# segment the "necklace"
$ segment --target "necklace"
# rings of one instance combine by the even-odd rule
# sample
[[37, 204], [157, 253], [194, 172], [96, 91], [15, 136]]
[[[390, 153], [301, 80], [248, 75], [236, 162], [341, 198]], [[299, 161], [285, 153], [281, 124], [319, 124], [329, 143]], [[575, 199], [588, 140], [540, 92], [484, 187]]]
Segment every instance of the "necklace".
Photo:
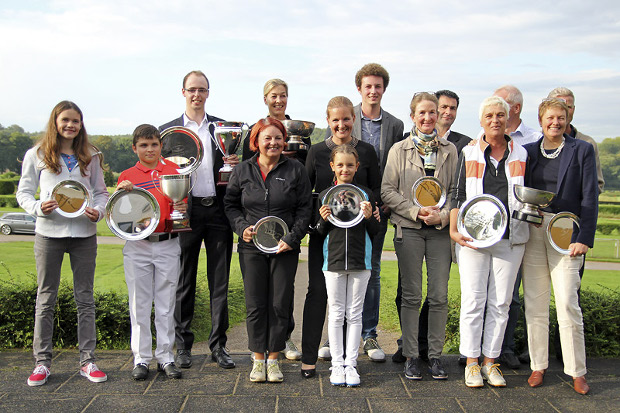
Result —
[[545, 158], [550, 159], [554, 159], [558, 157], [565, 143], [565, 139], [563, 139], [561, 144], [557, 147], [555, 151], [551, 153], [547, 153], [544, 148], [544, 138], [541, 142], [540, 147], [541, 153]]

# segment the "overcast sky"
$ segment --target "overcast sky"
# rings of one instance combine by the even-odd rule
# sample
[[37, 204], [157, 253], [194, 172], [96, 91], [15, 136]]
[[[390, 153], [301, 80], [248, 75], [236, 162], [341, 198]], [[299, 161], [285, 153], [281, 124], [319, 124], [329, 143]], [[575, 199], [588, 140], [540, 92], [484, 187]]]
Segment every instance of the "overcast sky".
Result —
[[518, 86], [525, 96], [523, 119], [527, 125], [538, 128], [536, 112], [539, 103], [553, 87], [568, 86], [576, 95], [575, 127], [599, 140], [620, 135], [620, 4], [617, 0], [577, 1], [524, 0], [519, 2], [386, 0], [380, 2], [337, 0], [281, 1], [181, 1], [159, 0], [37, 1], [21, 0], [0, 4], [0, 125], [18, 124], [30, 132], [43, 130], [52, 107], [64, 98], [76, 102], [84, 112], [86, 130], [91, 134], [130, 134], [139, 123], [161, 124], [181, 115], [185, 107], [181, 89], [183, 76], [192, 69], [204, 70], [212, 84], [206, 108], [209, 113], [226, 119], [252, 123], [267, 114], [262, 98], [262, 87], [269, 78], [281, 78], [289, 83], [288, 112], [293, 119], [310, 120], [325, 128], [325, 108], [330, 97], [344, 94], [356, 104], [361, 100], [354, 83], [355, 72], [367, 62], [381, 63], [390, 73], [390, 82], [383, 99], [383, 108], [404, 121], [406, 130], [411, 127], [408, 106], [414, 92], [450, 89], [460, 94], [461, 102], [453, 129], [471, 135], [479, 131], [478, 108], [481, 101], [504, 83]]

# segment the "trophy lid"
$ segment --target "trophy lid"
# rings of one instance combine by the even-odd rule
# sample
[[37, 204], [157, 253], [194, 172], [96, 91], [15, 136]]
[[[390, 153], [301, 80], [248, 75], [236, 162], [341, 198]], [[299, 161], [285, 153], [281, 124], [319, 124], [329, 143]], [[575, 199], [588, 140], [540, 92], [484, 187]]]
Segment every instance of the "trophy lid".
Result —
[[570, 253], [569, 247], [572, 241], [573, 233], [579, 229], [579, 218], [574, 214], [570, 212], [561, 212], [554, 215], [549, 222], [546, 229], [547, 238], [553, 248], [560, 253], [567, 255]]
[[437, 206], [441, 208], [444, 204], [446, 200], [446, 190], [439, 180], [437, 178], [428, 176], [423, 176], [415, 182], [412, 188], [412, 197], [415, 204], [420, 207]]
[[111, 195], [106, 206], [106, 222], [111, 231], [118, 237], [125, 240], [138, 240], [145, 239], [155, 231], [160, 219], [160, 208], [154, 196], [149, 192], [135, 185], [131, 191], [120, 190]]
[[483, 248], [491, 246], [501, 240], [505, 231], [508, 221], [508, 216], [505, 208], [501, 201], [494, 196], [487, 194], [480, 194], [469, 199], [460, 207], [457, 219], [457, 228], [460, 233], [473, 239], [469, 244], [478, 248]]
[[56, 200], [59, 206], [56, 210], [60, 215], [69, 218], [74, 218], [83, 214], [87, 206], [91, 204], [92, 200], [90, 192], [88, 190], [81, 182], [73, 180], [63, 180], [55, 185], [51, 194], [51, 199]]
[[191, 129], [179, 126], [174, 126], [163, 131], [161, 135], [161, 141], [162, 145], [161, 154], [162, 157], [175, 163], [179, 166], [179, 174], [189, 174], [195, 171], [200, 165], [204, 157], [204, 150], [202, 142], [196, 133], [191, 130]]
[[279, 241], [288, 234], [288, 227], [284, 220], [275, 216], [268, 216], [259, 220], [254, 226], [254, 232], [257, 232], [253, 236], [253, 241], [256, 247], [261, 251], [267, 253], [277, 253]]
[[368, 196], [363, 190], [351, 184], [341, 184], [332, 187], [325, 195], [322, 201], [322, 205], [328, 205], [331, 210], [331, 214], [328, 219], [333, 225], [343, 228], [349, 228], [358, 224], [364, 217], [361, 207], [361, 202], [368, 201]]

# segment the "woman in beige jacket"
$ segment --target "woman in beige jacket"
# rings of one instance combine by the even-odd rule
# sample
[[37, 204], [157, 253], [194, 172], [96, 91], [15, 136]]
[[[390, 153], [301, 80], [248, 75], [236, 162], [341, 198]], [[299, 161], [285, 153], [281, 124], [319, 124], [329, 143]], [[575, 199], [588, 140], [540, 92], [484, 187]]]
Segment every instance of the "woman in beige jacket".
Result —
[[[414, 94], [410, 107], [414, 126], [409, 137], [394, 145], [389, 152], [381, 186], [381, 199], [392, 211], [391, 220], [395, 228], [394, 245], [398, 259], [402, 291], [401, 314], [401, 326], [403, 337], [403, 354], [407, 359], [404, 370], [406, 379], [422, 379], [418, 345], [418, 332], [419, 312], [422, 296], [422, 264], [426, 260], [428, 281], [429, 320], [428, 324], [429, 368], [434, 379], [446, 379], [447, 375], [441, 364], [440, 359], [445, 339], [445, 328], [447, 316], [447, 296], [449, 273], [452, 259], [449, 232], [449, 221], [450, 201], [454, 186], [453, 182], [458, 157], [456, 148], [453, 144], [438, 136], [435, 127], [438, 115], [438, 100], [433, 94], [423, 92]], [[424, 175], [437, 178], [447, 193], [446, 202], [441, 206], [418, 207], [413, 199], [412, 189], [415, 182]]]

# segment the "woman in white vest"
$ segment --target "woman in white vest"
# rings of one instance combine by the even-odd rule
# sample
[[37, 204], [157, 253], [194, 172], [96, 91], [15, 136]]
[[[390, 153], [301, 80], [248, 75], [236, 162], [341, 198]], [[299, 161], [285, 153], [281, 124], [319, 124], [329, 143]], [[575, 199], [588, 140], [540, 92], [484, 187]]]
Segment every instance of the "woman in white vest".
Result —
[[[502, 98], [494, 96], [484, 100], [480, 107], [480, 123], [485, 132], [482, 137], [463, 149], [457, 163], [456, 182], [450, 219], [450, 235], [456, 243], [456, 252], [460, 275], [461, 293], [460, 336], [460, 353], [467, 357], [467, 365], [465, 369], [465, 382], [468, 387], [482, 387], [484, 378], [491, 386], [504, 387], [506, 383], [495, 359], [499, 357], [515, 281], [529, 236], [529, 229], [525, 222], [511, 219], [512, 211], [522, 206], [515, 198], [513, 188], [515, 184], [523, 185], [527, 161], [527, 151], [504, 133], [509, 112], [509, 106]], [[476, 248], [469, 244], [472, 239], [460, 234], [457, 229], [457, 220], [459, 209], [466, 200], [484, 193], [495, 196], [502, 202], [508, 213], [509, 221], [502, 239], [490, 247]], [[482, 352], [484, 359], [481, 367], [477, 362]]]

